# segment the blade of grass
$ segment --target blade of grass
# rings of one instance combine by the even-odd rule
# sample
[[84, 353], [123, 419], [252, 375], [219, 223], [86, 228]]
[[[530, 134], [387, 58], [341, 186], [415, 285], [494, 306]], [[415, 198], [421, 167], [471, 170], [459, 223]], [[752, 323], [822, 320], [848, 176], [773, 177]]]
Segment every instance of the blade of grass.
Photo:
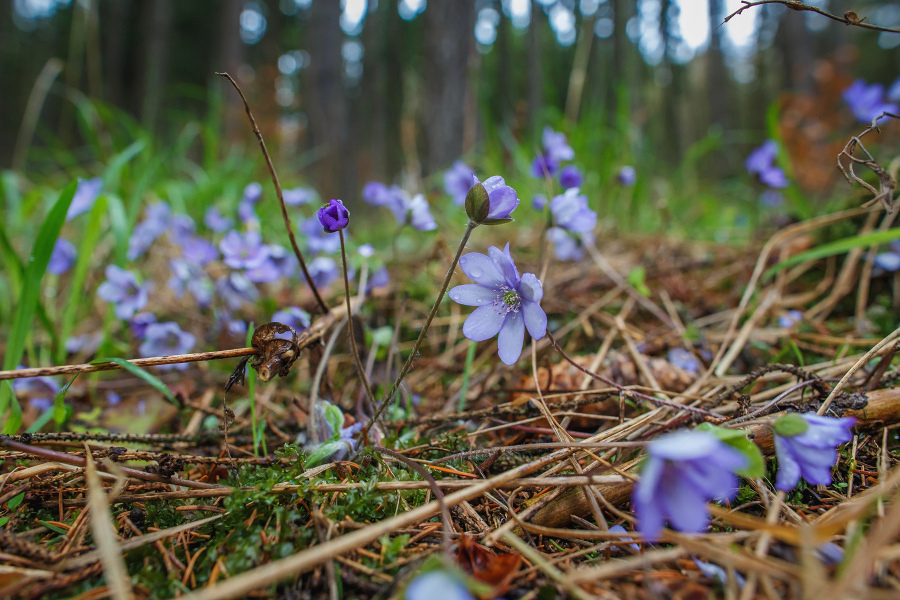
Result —
[[91, 362], [91, 364], [107, 362], [111, 362], [116, 364], [149, 384], [160, 392], [170, 401], [177, 406], [181, 406], [173, 394], [162, 381], [152, 374], [140, 367], [122, 358], [100, 358]]
[[84, 300], [91, 298], [84, 293], [84, 284], [88, 271], [94, 258], [93, 252], [96, 247], [102, 231], [103, 216], [106, 212], [106, 200], [102, 195], [97, 200], [92, 210], [90, 219], [83, 234], [82, 240], [78, 250], [78, 256], [69, 285], [69, 292], [62, 318], [62, 322], [59, 332], [59, 336], [63, 343], [57, 345], [57, 351], [55, 357], [55, 364], [63, 364], [67, 355], [65, 343], [72, 331], [77, 310]]
[[788, 258], [767, 270], [763, 276], [763, 280], [767, 279], [785, 269], [809, 260], [814, 260], [844, 253], [859, 247], [868, 247], [886, 243], [900, 238], [900, 227], [887, 230], [874, 232], [842, 239], [821, 245], [813, 249]]
[[[259, 456], [260, 436], [261, 432], [257, 425], [257, 418], [255, 402], [255, 394], [256, 372], [254, 368], [247, 368], [247, 389], [250, 402], [251, 418], [251, 426], [255, 456]], [[248, 326], [246, 340], [246, 346], [250, 346], [255, 327], [254, 323], [250, 322]]]
[[[41, 284], [55, 244], [63, 225], [76, 189], [76, 182], [72, 181], [63, 191], [51, 209], [40, 228], [24, 273], [22, 290], [19, 296], [11, 331], [7, 340], [6, 351], [3, 364], [4, 370], [16, 369], [22, 357], [27, 339], [33, 328], [33, 320], [39, 300]], [[0, 388], [0, 416], [4, 415], [8, 409], [13, 408], [3, 427], [4, 433], [14, 433], [21, 423], [21, 410], [14, 395], [10, 395], [11, 387], [4, 386]]]

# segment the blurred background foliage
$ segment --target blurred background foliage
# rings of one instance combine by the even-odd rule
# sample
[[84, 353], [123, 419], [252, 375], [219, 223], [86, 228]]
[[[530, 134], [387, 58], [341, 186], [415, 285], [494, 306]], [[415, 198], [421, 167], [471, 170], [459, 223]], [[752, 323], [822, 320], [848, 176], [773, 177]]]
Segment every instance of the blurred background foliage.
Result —
[[[362, 185], [373, 178], [427, 191], [441, 187], [434, 176], [462, 156], [484, 176], [496, 171], [526, 181], [517, 187], [526, 202], [542, 183], [527, 180], [528, 164], [539, 150], [541, 130], [546, 124], [567, 133], [587, 177], [584, 187], [600, 209], [629, 207], [633, 217], [621, 225], [652, 229], [670, 222], [754, 221], [759, 192], [742, 168], [747, 153], [769, 137], [783, 144], [781, 160], [796, 186], [786, 193], [790, 210], [803, 218], [828, 203], [838, 176], [833, 159], [848, 137], [860, 129], [839, 95], [856, 78], [889, 84], [898, 72], [900, 34], [870, 32], [774, 4], [753, 8], [723, 25], [724, 17], [741, 6], [737, 0], [252, 0], [130, 2], [115, 0], [7, 0], [0, 11], [0, 103], [0, 168], [15, 170], [19, 189], [31, 181], [55, 181], [59, 190], [71, 177], [104, 174], [112, 158], [140, 139], [147, 147], [140, 160], [153, 162], [153, 173], [132, 184], [132, 193], [162, 185], [159, 178], [204, 180], [209, 196], [220, 194], [231, 179], [234, 196], [248, 179], [263, 175], [238, 98], [214, 72], [229, 71], [244, 88], [284, 177], [314, 186], [323, 198], [341, 197], [356, 205]], [[900, 4], [859, 1], [851, 7], [874, 24], [900, 25]], [[641, 174], [632, 201], [624, 202], [605, 186], [626, 163]], [[845, 4], [820, 0], [813, 3], [841, 15]]]

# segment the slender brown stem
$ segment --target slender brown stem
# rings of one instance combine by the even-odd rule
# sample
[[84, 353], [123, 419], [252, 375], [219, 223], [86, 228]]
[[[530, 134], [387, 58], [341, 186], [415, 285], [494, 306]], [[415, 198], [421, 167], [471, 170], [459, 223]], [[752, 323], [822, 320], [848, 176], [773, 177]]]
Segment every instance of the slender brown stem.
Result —
[[329, 309], [323, 300], [309, 272], [301, 251], [297, 243], [293, 229], [283, 197], [283, 192], [260, 130], [251, 111], [250, 107], [241, 89], [229, 73], [217, 72], [215, 73], [228, 79], [241, 97], [253, 131], [257, 138], [273, 182], [280, 205], [283, 218], [293, 250], [298, 260], [306, 280], [320, 308], [324, 314], [329, 314]]
[[353, 327], [351, 302], [347, 260], [346, 256], [345, 239], [343, 233], [343, 229], [338, 231], [340, 236], [342, 260], [348, 323], [348, 329], [351, 349], [352, 353], [360, 379], [365, 389], [368, 399], [375, 406], [375, 399], [363, 366], [360, 357], [355, 338], [355, 333]]
[[434, 305], [414, 345], [408, 358], [391, 387], [377, 408], [374, 414], [365, 427], [365, 431], [369, 431], [373, 425], [382, 414], [385, 409], [391, 402], [399, 387], [411, 368], [412, 364], [432, 322], [437, 312], [451, 280], [462, 253], [472, 232], [477, 225], [474, 221], [469, 221], [454, 258], [443, 282], [442, 287]]
[[744, 10], [754, 7], [766, 4], [781, 4], [795, 11], [808, 11], [813, 12], [832, 20], [845, 24], [875, 31], [893, 33], [900, 33], [900, 29], [881, 26], [864, 22], [866, 17], [860, 17], [853, 11], [846, 11], [843, 16], [832, 14], [820, 8], [805, 3], [798, 0], [768, 0], [750, 1], [744, 0], [742, 7], [736, 10], [724, 19], [725, 24], [734, 17], [743, 13]]

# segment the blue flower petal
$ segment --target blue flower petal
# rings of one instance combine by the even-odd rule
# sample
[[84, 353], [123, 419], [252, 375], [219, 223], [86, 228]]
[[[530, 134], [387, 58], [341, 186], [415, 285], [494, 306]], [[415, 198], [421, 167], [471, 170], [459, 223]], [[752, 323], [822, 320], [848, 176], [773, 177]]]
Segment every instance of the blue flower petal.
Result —
[[453, 288], [447, 293], [453, 301], [466, 306], [482, 306], [490, 304], [497, 300], [498, 290], [478, 284], [464, 284]]
[[538, 303], [522, 299], [521, 308], [524, 317], [524, 321], [530, 335], [536, 340], [541, 339], [546, 332], [547, 326], [547, 318], [545, 313]]
[[778, 464], [778, 468], [775, 487], [779, 490], [784, 491], [788, 491], [794, 488], [798, 482], [801, 474], [800, 465], [795, 457], [789, 441], [782, 437], [775, 435], [775, 445]]
[[498, 339], [499, 357], [505, 364], [510, 365], [514, 364], [519, 358], [523, 348], [525, 328], [524, 319], [520, 313], [510, 312], [503, 323], [499, 333]]
[[506, 317], [503, 313], [502, 315], [494, 306], [481, 306], [474, 311], [466, 320], [463, 326], [463, 333], [465, 337], [472, 341], [484, 341], [499, 333]]
[[465, 274], [476, 283], [491, 288], [498, 288], [505, 284], [503, 276], [493, 261], [487, 255], [472, 252], [462, 256], [459, 261], [459, 265]]

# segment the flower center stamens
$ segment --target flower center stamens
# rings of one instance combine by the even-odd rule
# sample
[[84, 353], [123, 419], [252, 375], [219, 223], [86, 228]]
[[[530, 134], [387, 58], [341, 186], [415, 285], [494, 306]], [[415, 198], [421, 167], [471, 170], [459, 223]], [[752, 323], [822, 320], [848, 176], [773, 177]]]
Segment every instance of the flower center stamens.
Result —
[[510, 312], [518, 313], [521, 306], [521, 301], [517, 291], [506, 286], [502, 286], [497, 290], [498, 292], [495, 303], [499, 311], [503, 314], [507, 314]]

